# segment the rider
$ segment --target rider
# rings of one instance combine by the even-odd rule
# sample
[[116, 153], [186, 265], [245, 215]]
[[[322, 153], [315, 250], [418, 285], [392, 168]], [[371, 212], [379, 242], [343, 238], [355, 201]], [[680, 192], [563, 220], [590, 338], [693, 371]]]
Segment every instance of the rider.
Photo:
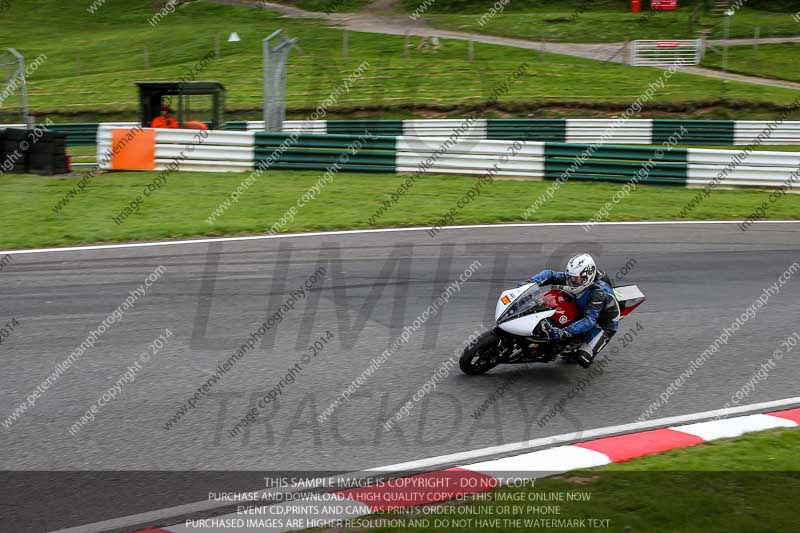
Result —
[[565, 289], [574, 295], [576, 304], [582, 315], [580, 319], [565, 328], [550, 327], [549, 336], [555, 340], [562, 340], [581, 335], [583, 341], [577, 352], [577, 362], [584, 368], [589, 367], [595, 357], [607, 344], [616, 331], [620, 313], [619, 305], [607, 277], [602, 271], [598, 272], [594, 259], [588, 254], [584, 253], [572, 257], [567, 263], [565, 272], [545, 270], [532, 277], [529, 281], [538, 285], [555, 284], [565, 285]]

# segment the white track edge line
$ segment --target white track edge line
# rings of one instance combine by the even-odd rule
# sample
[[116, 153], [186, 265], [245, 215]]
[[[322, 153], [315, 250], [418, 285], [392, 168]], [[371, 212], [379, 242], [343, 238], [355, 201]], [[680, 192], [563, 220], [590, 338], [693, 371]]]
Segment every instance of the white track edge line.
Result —
[[[228, 242], [275, 239], [370, 233], [378, 233], [431, 230], [434, 226], [415, 226], [413, 227], [363, 229], [292, 233], [273, 235], [266, 234], [228, 237], [215, 237], [181, 240], [156, 241], [60, 247], [10, 250], [0, 250], [0, 254], [17, 255], [40, 253], [73, 252], [92, 250], [117, 249], [162, 246], [197, 244], [219, 242]], [[441, 231], [451, 230], [519, 227], [578, 226], [584, 226], [586, 222], [544, 222], [540, 223], [511, 223], [446, 226], [438, 229]], [[741, 220], [712, 220], [708, 221], [634, 221], [598, 222], [594, 225], [687, 225], [710, 224], [740, 224]], [[799, 224], [799, 220], [763, 220], [754, 222], [754, 224]]]

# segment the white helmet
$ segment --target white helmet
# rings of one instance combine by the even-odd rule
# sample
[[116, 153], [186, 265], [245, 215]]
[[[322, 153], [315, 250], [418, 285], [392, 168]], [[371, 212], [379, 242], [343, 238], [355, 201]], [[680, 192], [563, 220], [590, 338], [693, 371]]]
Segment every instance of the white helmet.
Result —
[[565, 270], [567, 286], [572, 293], [579, 294], [593, 283], [595, 279], [597, 271], [596, 265], [594, 259], [588, 254], [584, 253], [572, 257], [567, 263]]

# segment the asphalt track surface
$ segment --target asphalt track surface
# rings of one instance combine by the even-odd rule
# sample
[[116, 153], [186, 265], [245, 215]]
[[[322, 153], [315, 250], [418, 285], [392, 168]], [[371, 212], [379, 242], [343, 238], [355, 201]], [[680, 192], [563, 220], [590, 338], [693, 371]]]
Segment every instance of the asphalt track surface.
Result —
[[[0, 461], [5, 472], [3, 486], [6, 519], [20, 531], [53, 530], [206, 499], [207, 491], [263, 489], [262, 472], [345, 472], [489, 446], [634, 421], [701, 352], [795, 261], [800, 261], [800, 223], [757, 224], [744, 233], [735, 224], [597, 225], [589, 234], [579, 225], [446, 229], [432, 239], [425, 231], [373, 232], [147, 247], [19, 254], [1, 272], [0, 322], [16, 318], [20, 324], [2, 344], [3, 371], [0, 375], [0, 413], [2, 420], [159, 264], [167, 267], [163, 277], [33, 407], [9, 428], [0, 428]], [[616, 350], [583, 392], [569, 399], [563, 412], [542, 426], [536, 422], [586, 374], [580, 367], [561, 365], [500, 366], [483, 376], [467, 377], [454, 368], [389, 432], [382, 426], [462, 345], [470, 333], [491, 321], [498, 292], [544, 268], [557, 268], [575, 251], [592, 252], [613, 278], [626, 263], [629, 271], [618, 284], [635, 283], [645, 292], [648, 302], [622, 323], [622, 333], [640, 323], [638, 336], [624, 346], [619, 334], [607, 351]], [[652, 418], [722, 408], [797, 327], [800, 279], [791, 279]], [[322, 264], [329, 274], [251, 351], [184, 418], [167, 431], [163, 425], [224, 360]], [[324, 423], [315, 418], [475, 259], [481, 266], [434, 318], [430, 319], [360, 387], [356, 396]], [[75, 437], [66, 431], [166, 327], [175, 334], [132, 383]], [[308, 345], [329, 330], [336, 338], [308, 363], [248, 431], [231, 438], [227, 431], [298, 361]], [[799, 359], [788, 356], [742, 403], [754, 403], [795, 396], [800, 375]], [[477, 419], [470, 415], [500, 389], [503, 394]], [[201, 477], [187, 472], [198, 470], [219, 472]], [[117, 472], [92, 475], [80, 471]]]

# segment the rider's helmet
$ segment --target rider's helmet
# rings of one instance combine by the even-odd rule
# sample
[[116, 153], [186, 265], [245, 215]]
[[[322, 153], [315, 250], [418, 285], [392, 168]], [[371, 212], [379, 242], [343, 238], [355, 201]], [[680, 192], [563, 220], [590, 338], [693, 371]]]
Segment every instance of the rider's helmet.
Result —
[[594, 259], [588, 254], [584, 253], [572, 257], [567, 263], [565, 270], [567, 287], [573, 294], [579, 294], [592, 284], [596, 278], [597, 270]]

